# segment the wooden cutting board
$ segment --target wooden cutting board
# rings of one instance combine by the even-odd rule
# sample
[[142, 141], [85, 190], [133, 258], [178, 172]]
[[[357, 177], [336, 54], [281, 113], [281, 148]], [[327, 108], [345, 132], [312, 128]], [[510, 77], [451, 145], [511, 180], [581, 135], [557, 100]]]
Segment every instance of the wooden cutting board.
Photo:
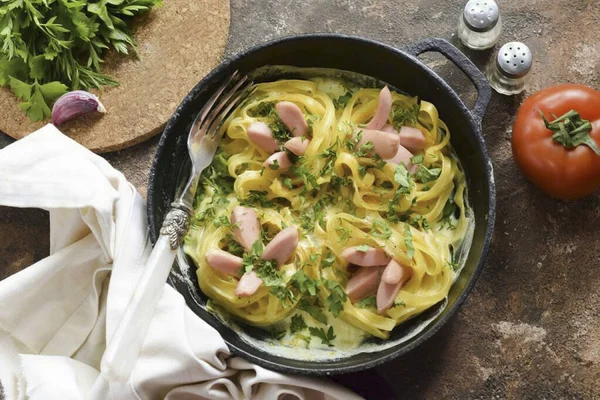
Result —
[[[168, 119], [185, 96], [206, 74], [220, 62], [226, 43], [229, 30], [230, 16], [230, 0], [164, 0], [164, 5], [157, 7], [138, 21], [135, 35], [139, 48], [139, 59], [111, 54], [107, 56], [103, 71], [116, 78], [121, 85], [117, 87], [107, 87], [100, 91], [94, 91], [99, 97], [107, 110], [107, 114], [90, 114], [68, 122], [59, 127], [61, 131], [94, 152], [101, 153], [119, 150], [139, 143], [161, 132]], [[0, 90], [0, 130], [18, 140], [43, 126], [50, 121], [32, 123], [18, 107], [19, 102], [6, 87]]]

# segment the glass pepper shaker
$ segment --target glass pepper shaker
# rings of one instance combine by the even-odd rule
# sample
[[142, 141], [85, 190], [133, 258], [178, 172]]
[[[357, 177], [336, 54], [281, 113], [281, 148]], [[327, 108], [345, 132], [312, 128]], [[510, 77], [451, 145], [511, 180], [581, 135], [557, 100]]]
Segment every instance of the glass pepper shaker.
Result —
[[470, 0], [465, 6], [463, 13], [459, 19], [458, 30], [458, 34], [459, 38], [464, 45], [475, 50], [484, 50], [493, 47], [499, 39], [502, 30], [502, 26], [498, 4], [493, 0]]
[[533, 60], [531, 51], [526, 45], [520, 42], [508, 42], [499, 49], [495, 62], [490, 62], [486, 70], [486, 75], [491, 86], [499, 93], [506, 95], [514, 95], [520, 93], [525, 89], [526, 81], [526, 77], [532, 65]]

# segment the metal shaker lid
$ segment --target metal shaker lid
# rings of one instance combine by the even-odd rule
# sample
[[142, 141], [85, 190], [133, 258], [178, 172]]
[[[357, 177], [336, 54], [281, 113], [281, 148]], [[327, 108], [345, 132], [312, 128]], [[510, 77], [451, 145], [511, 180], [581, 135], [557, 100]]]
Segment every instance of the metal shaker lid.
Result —
[[508, 42], [499, 49], [497, 57], [497, 64], [499, 69], [502, 74], [510, 78], [519, 78], [525, 76], [531, 68], [533, 60], [531, 51], [526, 45], [520, 42]]
[[499, 20], [499, 8], [497, 4], [494, 0], [470, 0], [465, 6], [463, 14], [464, 21], [467, 26], [470, 29], [477, 32], [487, 32], [495, 27]]

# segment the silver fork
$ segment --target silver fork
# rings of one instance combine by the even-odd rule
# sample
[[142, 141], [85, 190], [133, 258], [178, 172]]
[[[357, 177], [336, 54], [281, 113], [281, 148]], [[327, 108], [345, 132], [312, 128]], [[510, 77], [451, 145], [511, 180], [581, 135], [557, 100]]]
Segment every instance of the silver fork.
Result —
[[160, 297], [183, 237], [187, 232], [197, 185], [202, 172], [212, 161], [221, 138], [220, 127], [231, 111], [245, 99], [253, 90], [252, 82], [248, 82], [247, 76], [239, 76], [236, 70], [227, 80], [211, 97], [197, 115], [188, 135], [187, 146], [192, 165], [191, 175], [177, 200], [173, 202], [160, 230], [160, 235], [149, 258], [132, 297], [118, 326], [109, 342], [101, 363], [101, 372], [110, 382], [125, 382], [129, 378], [136, 361], [157, 303]]

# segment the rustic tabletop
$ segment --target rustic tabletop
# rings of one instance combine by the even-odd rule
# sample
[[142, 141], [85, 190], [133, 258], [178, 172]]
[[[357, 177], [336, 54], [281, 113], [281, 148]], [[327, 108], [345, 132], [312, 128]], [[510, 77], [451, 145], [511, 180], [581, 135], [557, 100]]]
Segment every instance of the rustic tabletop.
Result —
[[[551, 399], [600, 399], [600, 237], [597, 233], [600, 222], [600, 193], [575, 202], [556, 201], [542, 194], [522, 176], [512, 159], [510, 143], [512, 121], [526, 94], [515, 98], [494, 94], [483, 124], [483, 131], [493, 160], [498, 196], [496, 232], [488, 262], [473, 291], [458, 313], [431, 339], [408, 355], [373, 370], [334, 378], [368, 398]], [[410, 1], [352, 0], [231, 0], [231, 28], [226, 57], [257, 43], [289, 34], [326, 31], [360, 35], [397, 46], [428, 37], [444, 37], [458, 46], [482, 69], [487, 63], [493, 52], [472, 52], [459, 45], [455, 32], [458, 18], [465, 0], [414, 0]], [[596, 0], [499, 0], [504, 26], [501, 42], [520, 40], [529, 45], [535, 57], [528, 93], [558, 83], [583, 83], [600, 90], [600, 48], [597, 25], [600, 20], [600, 3]], [[0, 280], [46, 256], [49, 247], [47, 213], [37, 210], [0, 208]], [[148, 173], [157, 142], [156, 138], [130, 149], [104, 156], [145, 194]], [[475, 92], [465, 76], [441, 56], [425, 55], [423, 60], [450, 82], [468, 104], [473, 102]], [[10, 142], [0, 134], [0, 148]]]

